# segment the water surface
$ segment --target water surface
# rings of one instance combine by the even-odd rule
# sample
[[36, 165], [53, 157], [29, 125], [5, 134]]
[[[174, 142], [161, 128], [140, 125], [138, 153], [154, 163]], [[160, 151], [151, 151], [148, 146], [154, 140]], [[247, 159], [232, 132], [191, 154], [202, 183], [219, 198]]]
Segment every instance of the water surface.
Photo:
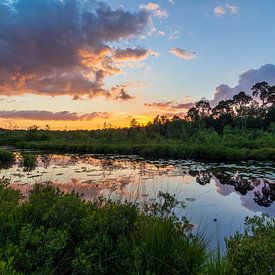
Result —
[[29, 172], [20, 166], [20, 154], [12, 168], [0, 170], [0, 176], [10, 178], [12, 187], [20, 189], [25, 197], [35, 183], [44, 183], [49, 182], [66, 192], [74, 191], [80, 193], [84, 199], [91, 200], [99, 196], [103, 196], [121, 200], [136, 201], [140, 203], [154, 202], [159, 191], [167, 192], [175, 196], [180, 203], [175, 210], [178, 217], [185, 216], [194, 224], [194, 231], [203, 232], [212, 247], [243, 227], [243, 221], [246, 216], [251, 216], [255, 214], [267, 213], [275, 218], [275, 170], [274, 163], [264, 162], [243, 162], [236, 164], [221, 164], [179, 160], [147, 160], [134, 156], [114, 156], [72, 155], [42, 154], [37, 156], [37, 167]]

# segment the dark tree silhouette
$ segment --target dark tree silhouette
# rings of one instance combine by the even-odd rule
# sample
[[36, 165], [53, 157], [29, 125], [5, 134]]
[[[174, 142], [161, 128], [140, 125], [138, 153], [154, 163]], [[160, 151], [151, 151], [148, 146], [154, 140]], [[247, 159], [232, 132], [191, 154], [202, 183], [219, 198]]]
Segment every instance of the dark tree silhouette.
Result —
[[199, 117], [199, 115], [198, 110], [194, 107], [192, 107], [192, 108], [188, 110], [187, 115], [187, 119], [190, 121], [195, 122], [193, 121], [198, 121]]
[[261, 99], [262, 103], [262, 109], [268, 103], [268, 99], [270, 95], [271, 91], [270, 90], [271, 87], [270, 86], [267, 82], [258, 82], [260, 83], [256, 83], [252, 88], [252, 93], [254, 97], [259, 97]]
[[199, 116], [202, 118], [208, 117], [211, 113], [211, 107], [209, 101], [203, 98], [203, 99], [199, 100], [201, 101], [196, 102], [195, 106]]
[[223, 100], [219, 102], [217, 106], [213, 108], [212, 113], [213, 117], [217, 119], [221, 118], [223, 116], [228, 114], [232, 114], [233, 113], [233, 109], [234, 101], [232, 100]]
[[233, 100], [235, 108], [236, 115], [240, 117], [241, 121], [241, 126], [242, 128], [246, 128], [246, 117], [249, 109], [249, 105], [252, 101], [253, 100], [251, 96], [247, 95], [244, 91], [241, 91], [240, 93], [234, 96], [233, 95]]

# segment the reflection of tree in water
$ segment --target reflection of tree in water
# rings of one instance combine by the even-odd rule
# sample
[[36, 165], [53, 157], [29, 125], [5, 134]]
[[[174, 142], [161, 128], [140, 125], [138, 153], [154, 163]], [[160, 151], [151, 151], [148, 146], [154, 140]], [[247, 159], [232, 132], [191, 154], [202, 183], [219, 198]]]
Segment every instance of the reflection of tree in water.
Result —
[[230, 185], [234, 186], [234, 190], [237, 192], [238, 192], [243, 195], [246, 195], [248, 191], [250, 191], [254, 189], [254, 185], [256, 186], [260, 184], [250, 179], [243, 179], [239, 173], [237, 171], [237, 173], [232, 175], [224, 172], [213, 172], [214, 176], [219, 179], [219, 182], [224, 185]]
[[111, 171], [117, 170], [119, 169], [123, 169], [124, 165], [123, 166], [124, 161], [110, 158], [102, 158], [104, 159], [100, 159], [100, 165], [102, 170]]
[[40, 159], [43, 164], [44, 168], [48, 169], [47, 168], [49, 167], [52, 157], [53, 156], [46, 154], [42, 154], [44, 155], [40, 155]]
[[246, 195], [250, 191], [254, 190], [257, 186], [257, 190], [254, 193], [254, 201], [260, 206], [267, 207], [271, 206], [275, 199], [275, 186], [267, 180], [263, 180], [254, 178], [248, 179], [249, 178], [244, 178], [240, 175], [238, 171], [235, 173], [229, 174], [224, 171], [216, 171], [212, 173], [219, 181], [223, 185], [229, 185], [234, 186], [234, 190], [242, 195]]
[[268, 181], [264, 180], [264, 185], [261, 190], [262, 191], [256, 191], [254, 192], [255, 196], [254, 200], [257, 204], [261, 206], [268, 207], [272, 205], [273, 201], [275, 201], [275, 185], [269, 183]]
[[201, 185], [205, 185], [209, 183], [210, 183], [212, 177], [212, 173], [208, 171], [194, 171], [190, 170], [189, 173], [191, 176], [196, 177], [196, 182], [200, 184]]
[[206, 185], [206, 184], [210, 183], [211, 177], [212, 179], [212, 174], [206, 171], [202, 171], [204, 172], [199, 172], [199, 173], [196, 177], [196, 182], [202, 185]]

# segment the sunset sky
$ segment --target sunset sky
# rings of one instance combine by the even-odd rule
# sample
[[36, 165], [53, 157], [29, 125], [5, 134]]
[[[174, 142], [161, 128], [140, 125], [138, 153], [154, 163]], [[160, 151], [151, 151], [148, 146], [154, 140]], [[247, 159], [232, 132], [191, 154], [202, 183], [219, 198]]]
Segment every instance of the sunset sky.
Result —
[[140, 0], [111, 0], [102, 2], [90, 0], [0, 0], [0, 127], [25, 128], [35, 123], [42, 128], [48, 123], [52, 129], [91, 129], [102, 128], [104, 124], [115, 126], [128, 126], [131, 119], [135, 118], [143, 124], [158, 114], [177, 115], [183, 116], [193, 102], [203, 97], [209, 99], [213, 105], [221, 99], [229, 98], [237, 92], [243, 90], [249, 93], [252, 85], [260, 81], [267, 81], [271, 84], [275, 85], [275, 22], [274, 18], [275, 0], [214, 1], [210, 0], [166, 0], [149, 2]]

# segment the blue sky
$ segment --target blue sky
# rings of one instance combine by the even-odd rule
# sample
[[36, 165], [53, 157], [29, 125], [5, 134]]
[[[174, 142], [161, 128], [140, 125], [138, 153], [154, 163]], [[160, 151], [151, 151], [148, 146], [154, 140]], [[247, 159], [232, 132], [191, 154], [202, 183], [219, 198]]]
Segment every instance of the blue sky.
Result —
[[[231, 85], [236, 85], [239, 75], [243, 72], [253, 68], [258, 68], [264, 64], [275, 62], [275, 34], [273, 30], [275, 26], [273, 15], [275, 8], [275, 2], [271, 0], [263, 1], [251, 1], [247, 0], [231, 2], [223, 1], [177, 0], [173, 6], [164, 0], [155, 2], [168, 11], [168, 18], [153, 21], [157, 29], [166, 32], [165, 36], [155, 36], [144, 41], [138, 41], [137, 43], [154, 49], [160, 53], [160, 57], [151, 61], [152, 72], [148, 73], [141, 71], [135, 71], [136, 76], [151, 83], [154, 88], [151, 92], [156, 96], [176, 98], [180, 99], [184, 93], [197, 98], [204, 96], [211, 99], [215, 89], [219, 84], [224, 83]], [[177, 58], [168, 53], [171, 47], [177, 47], [197, 52], [197, 56], [194, 60], [186, 61]], [[234, 14], [227, 13], [222, 16], [215, 16], [213, 11], [216, 6], [224, 6], [229, 3], [238, 7], [238, 13]], [[111, 5], [128, 7], [134, 10], [143, 2], [140, 1], [131, 1], [131, 6], [125, 1], [109, 1]], [[175, 30], [179, 31], [179, 39], [169, 40], [169, 36]]]
[[[11, 1], [8, 10], [6, 0], [0, 0], [0, 70], [6, 83], [0, 81], [0, 100], [2, 104], [0, 111], [0, 126], [4, 127], [11, 122], [21, 128], [34, 123], [41, 125], [49, 123], [55, 128], [63, 128], [66, 120], [66, 128], [95, 128], [106, 122], [119, 126], [127, 125], [133, 116], [144, 123], [159, 113], [182, 113], [187, 110], [174, 110], [169, 103], [166, 108], [153, 103], [173, 102], [173, 104], [186, 103], [205, 97], [211, 100], [216, 92], [219, 100], [219, 85], [228, 84], [225, 92], [230, 97], [234, 91], [240, 88], [247, 89], [254, 80], [267, 80], [275, 85], [275, 66], [261, 67], [266, 64], [275, 64], [275, 23], [274, 19], [275, 1], [271, 0], [214, 1], [210, 0], [139, 1], [113, 0], [98, 3], [92, 0], [83, 1], [71, 0], [25, 0]], [[257, 71], [246, 75], [242, 85], [238, 85], [240, 75], [253, 69]], [[87, 10], [81, 26], [77, 23]], [[15, 35], [12, 28], [17, 30]]]

